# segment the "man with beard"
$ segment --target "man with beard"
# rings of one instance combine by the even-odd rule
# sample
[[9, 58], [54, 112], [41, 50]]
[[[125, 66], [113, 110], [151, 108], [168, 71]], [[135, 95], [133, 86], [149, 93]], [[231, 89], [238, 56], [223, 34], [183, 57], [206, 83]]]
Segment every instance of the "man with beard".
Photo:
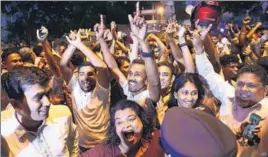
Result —
[[[215, 73], [212, 65], [204, 52], [203, 39], [197, 32], [194, 36], [193, 42], [196, 54], [196, 63], [198, 71], [207, 81], [210, 89], [215, 96], [222, 102], [219, 113], [219, 119], [224, 123], [236, 134], [240, 135], [244, 133], [245, 124], [249, 123], [250, 116], [254, 113], [261, 117], [262, 119], [259, 124], [254, 130], [251, 130], [254, 134], [260, 138], [260, 143], [256, 143], [252, 145], [249, 144], [247, 140], [243, 141], [237, 139], [238, 148], [238, 152], [237, 156], [268, 156], [268, 105], [267, 107], [268, 101], [267, 95], [268, 91], [268, 80], [267, 73], [264, 68], [258, 65], [247, 65], [243, 67], [238, 71], [236, 83], [236, 87], [232, 86], [222, 78], [219, 74]], [[261, 130], [259, 127], [260, 124]], [[244, 137], [241, 139], [245, 139]]]
[[[136, 102], [148, 111], [151, 110], [152, 105], [145, 101], [149, 98], [154, 102], [158, 102], [160, 94], [160, 81], [158, 72], [153, 53], [149, 51], [149, 47], [148, 43], [145, 39], [147, 28], [144, 18], [140, 18], [139, 1], [136, 7], [136, 14], [134, 18], [130, 15], [129, 16], [130, 25], [133, 35], [139, 42], [142, 51], [141, 54], [141, 59], [137, 59], [133, 60], [129, 68], [128, 72], [127, 77], [121, 72], [115, 60], [111, 54], [107, 45], [103, 39], [100, 39], [100, 43], [102, 52], [103, 53], [103, 57], [108, 66], [115, 75], [116, 78], [119, 82], [124, 91], [124, 93], [127, 97], [128, 100], [131, 100]], [[102, 22], [99, 28], [98, 27], [99, 32], [104, 32], [104, 26]]]
[[[70, 37], [66, 37], [70, 45], [63, 54], [60, 62], [60, 66], [64, 80], [67, 82], [70, 89], [72, 93], [73, 103], [72, 109], [73, 111], [75, 122], [77, 124], [79, 135], [79, 141], [80, 151], [84, 152], [98, 144], [103, 143], [106, 139], [108, 133], [109, 119], [110, 118], [109, 113], [110, 104], [109, 99], [110, 92], [109, 91], [109, 82], [107, 72], [107, 67], [105, 63], [90, 49], [83, 44], [80, 37], [80, 29], [77, 33], [71, 32]], [[83, 52], [89, 60], [91, 62], [85, 62], [81, 63], [78, 67], [78, 74], [76, 73], [73, 74], [71, 69], [67, 66], [70, 61], [76, 48]]]

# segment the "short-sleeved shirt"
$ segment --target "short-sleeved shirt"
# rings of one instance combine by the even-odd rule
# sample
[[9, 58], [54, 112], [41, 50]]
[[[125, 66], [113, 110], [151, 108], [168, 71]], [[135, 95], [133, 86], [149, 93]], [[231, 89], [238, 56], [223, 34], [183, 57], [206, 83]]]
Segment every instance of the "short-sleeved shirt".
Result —
[[91, 148], [98, 144], [102, 143], [106, 140], [108, 132], [109, 122], [110, 116], [109, 112], [110, 106], [109, 92], [110, 93], [109, 89], [104, 89], [101, 85], [97, 83], [95, 88], [93, 91], [85, 93], [81, 88], [78, 82], [77, 74], [74, 74], [68, 85], [72, 93], [73, 100], [73, 112], [79, 135], [79, 146], [86, 148]]

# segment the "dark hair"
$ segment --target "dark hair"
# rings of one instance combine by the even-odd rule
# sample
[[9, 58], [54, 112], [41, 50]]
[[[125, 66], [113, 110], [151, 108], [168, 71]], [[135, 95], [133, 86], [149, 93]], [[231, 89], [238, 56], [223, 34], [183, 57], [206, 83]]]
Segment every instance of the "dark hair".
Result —
[[161, 66], [166, 66], [167, 67], [171, 70], [171, 74], [174, 75], [175, 75], [175, 71], [174, 67], [170, 62], [166, 61], [161, 61], [163, 62], [160, 62], [157, 64], [159, 68]]
[[153, 123], [152, 123], [150, 118], [149, 118], [144, 110], [140, 105], [133, 101], [124, 99], [119, 101], [115, 104], [115, 106], [110, 109], [110, 123], [108, 135], [107, 144], [116, 145], [116, 146], [120, 144], [120, 139], [117, 134], [116, 132], [115, 123], [115, 115], [116, 111], [121, 110], [123, 110], [129, 108], [133, 110], [141, 120], [143, 125], [142, 138], [146, 140], [148, 140], [152, 138], [151, 132], [152, 134], [153, 130]]
[[86, 57], [85, 56], [81, 51], [77, 50], [78, 51], [75, 51], [71, 59], [71, 63], [75, 66], [77, 67], [78, 65], [84, 62]]
[[38, 58], [43, 50], [43, 47], [39, 45], [36, 45], [33, 49], [33, 50], [37, 57], [38, 55]]
[[5, 60], [9, 57], [8, 56], [14, 53], [16, 53], [20, 55], [18, 52], [18, 48], [12, 48], [4, 50], [1, 56], [2, 60], [3, 61], [7, 61]]
[[134, 64], [138, 64], [145, 65], [145, 64], [144, 60], [140, 59], [134, 59], [132, 62], [132, 66]]
[[27, 86], [37, 84], [43, 85], [47, 85], [49, 81], [49, 79], [47, 75], [40, 69], [36, 67], [28, 67], [20, 66], [22, 67], [17, 67], [6, 73], [2, 75], [1, 82], [2, 86], [6, 92], [9, 98], [12, 98], [18, 100], [22, 100], [24, 96], [24, 92]]
[[34, 54], [31, 50], [31, 49], [27, 47], [24, 47], [20, 49], [19, 52], [19, 53], [21, 57], [23, 62], [26, 62], [34, 64]]
[[130, 63], [130, 60], [126, 57], [120, 56], [116, 58], [116, 62], [119, 68], [121, 67], [124, 61], [126, 61]]
[[202, 99], [203, 99], [205, 94], [205, 90], [202, 82], [199, 75], [195, 73], [181, 73], [176, 76], [171, 89], [171, 94], [170, 99], [168, 103], [168, 107], [170, 108], [175, 106], [179, 106], [177, 104], [177, 100], [175, 99], [174, 94], [175, 93], [185, 85], [188, 81], [194, 84], [196, 87], [198, 91], [198, 98], [196, 104], [192, 107], [194, 108], [198, 107], [202, 105]]
[[255, 64], [249, 64], [251, 65], [246, 65], [241, 68], [238, 72], [238, 77], [242, 74], [247, 73], [251, 73], [256, 75], [260, 80], [264, 86], [268, 85], [268, 76], [267, 72], [262, 66]]
[[83, 61], [85, 62], [80, 63], [77, 68], [79, 73], [80, 69], [81, 68], [85, 66], [90, 66], [95, 69], [96, 72], [96, 68], [92, 65], [93, 64], [87, 61]]
[[220, 58], [220, 62], [222, 66], [225, 66], [232, 63], [238, 63], [239, 61], [239, 57], [238, 59], [237, 55], [233, 54], [228, 54], [230, 55], [225, 55]]

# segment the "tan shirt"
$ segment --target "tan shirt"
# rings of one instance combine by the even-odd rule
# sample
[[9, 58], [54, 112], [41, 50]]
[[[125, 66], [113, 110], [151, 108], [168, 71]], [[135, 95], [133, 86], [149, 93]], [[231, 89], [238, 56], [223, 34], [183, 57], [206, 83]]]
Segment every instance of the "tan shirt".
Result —
[[97, 83], [94, 91], [86, 93], [82, 91], [78, 82], [77, 76], [74, 74], [68, 86], [72, 92], [73, 102], [74, 105], [73, 112], [79, 135], [79, 145], [85, 148], [91, 148], [98, 144], [102, 143], [106, 140], [108, 133], [110, 114], [109, 115], [110, 103], [109, 97], [110, 91], [102, 87]]
[[48, 117], [39, 128], [37, 132], [32, 132], [27, 130], [20, 124], [15, 116], [15, 111], [13, 107], [11, 107], [1, 113], [1, 135], [2, 139], [1, 144], [1, 153], [3, 156], [14, 157], [26, 157], [30, 156], [35, 157], [56, 157], [54, 156], [70, 157], [68, 156], [77, 157], [78, 155], [78, 135], [75, 124], [73, 122], [71, 113], [68, 107], [61, 105], [51, 105]]

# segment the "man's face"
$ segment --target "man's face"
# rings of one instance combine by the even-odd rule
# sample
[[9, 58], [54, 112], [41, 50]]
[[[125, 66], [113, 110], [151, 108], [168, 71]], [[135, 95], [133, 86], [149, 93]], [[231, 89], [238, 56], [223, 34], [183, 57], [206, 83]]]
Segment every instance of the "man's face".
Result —
[[175, 99], [177, 99], [177, 102], [178, 106], [182, 107], [191, 108], [195, 105], [198, 99], [198, 90], [194, 84], [188, 81], [189, 82], [186, 82], [184, 86], [181, 88], [175, 93], [174, 94]]
[[115, 124], [116, 132], [118, 136], [120, 139], [120, 141], [128, 145], [134, 145], [138, 143], [141, 140], [143, 128], [143, 125], [141, 120], [135, 112], [130, 108], [125, 108], [127, 109], [116, 111], [115, 116]]
[[169, 67], [165, 66], [162, 66], [158, 67], [159, 74], [161, 85], [161, 90], [165, 90], [169, 88], [171, 83], [172, 77], [172, 73]]
[[267, 93], [264, 86], [260, 80], [255, 74], [251, 73], [242, 73], [244, 74], [240, 74], [237, 79], [235, 93], [236, 100], [239, 106], [243, 108], [247, 108], [252, 106], [254, 105], [264, 98]]
[[95, 69], [93, 67], [89, 66], [84, 66], [80, 68], [78, 72], [78, 82], [81, 88], [84, 92], [89, 92], [93, 90], [95, 88], [96, 84], [96, 76]]
[[13, 68], [18, 66], [22, 66], [23, 64], [21, 57], [18, 53], [13, 53], [9, 55], [5, 61], [5, 63], [7, 70], [9, 70], [13, 69]]
[[25, 97], [23, 99], [18, 105], [17, 111], [23, 116], [33, 120], [36, 121], [41, 121], [47, 118], [50, 106], [49, 96], [51, 89], [48, 85], [45, 87], [38, 84], [34, 84], [36, 85], [31, 85], [27, 86], [24, 92]]
[[238, 63], [231, 63], [223, 67], [223, 71], [224, 75], [227, 79], [235, 79], [237, 77], [238, 67]]
[[128, 72], [130, 63], [128, 61], [124, 60], [120, 67], [120, 71], [127, 77]]
[[61, 45], [60, 47], [59, 45], [58, 51], [61, 56], [64, 52], [66, 48], [64, 47], [66, 46]]
[[129, 91], [135, 93], [136, 93], [144, 89], [145, 87], [146, 89], [146, 83], [145, 85], [146, 77], [145, 69], [144, 65], [138, 64], [132, 64], [129, 70], [127, 78], [128, 79]]
[[217, 44], [219, 41], [219, 39], [215, 36], [211, 36], [211, 38], [214, 44]]

